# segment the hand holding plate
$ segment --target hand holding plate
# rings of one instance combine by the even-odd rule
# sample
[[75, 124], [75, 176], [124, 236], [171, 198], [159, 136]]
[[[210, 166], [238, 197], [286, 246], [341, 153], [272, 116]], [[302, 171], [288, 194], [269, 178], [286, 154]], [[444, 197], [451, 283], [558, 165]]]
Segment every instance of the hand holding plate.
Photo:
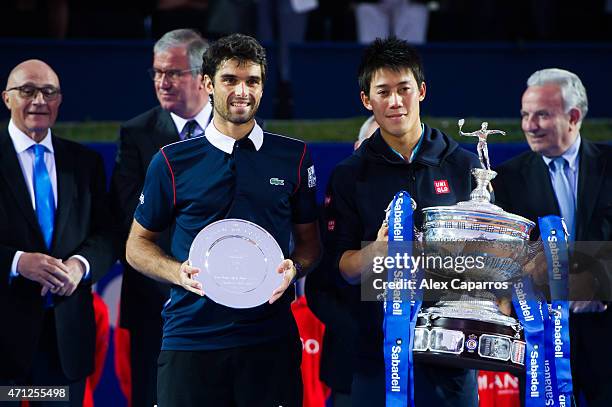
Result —
[[271, 297], [269, 301], [270, 304], [274, 303], [278, 298], [280, 298], [292, 282], [297, 274], [297, 271], [291, 259], [284, 259], [280, 264], [277, 269], [278, 273], [283, 275], [283, 280], [280, 286], [276, 288], [273, 292]]
[[201, 269], [191, 266], [189, 259], [181, 264], [179, 271], [179, 285], [185, 289], [198, 295], [204, 296], [204, 292], [202, 288], [202, 284], [194, 279], [193, 277], [197, 275]]

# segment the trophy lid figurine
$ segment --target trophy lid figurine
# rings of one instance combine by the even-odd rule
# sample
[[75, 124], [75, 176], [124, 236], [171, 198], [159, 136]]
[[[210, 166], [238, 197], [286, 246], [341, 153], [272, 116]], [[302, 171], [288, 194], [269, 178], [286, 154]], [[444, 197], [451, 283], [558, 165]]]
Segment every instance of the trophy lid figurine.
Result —
[[[477, 247], [486, 260], [484, 268], [479, 270], [471, 269], [459, 274], [453, 270], [439, 269], [432, 272], [445, 278], [459, 278], [465, 281], [506, 281], [521, 276], [523, 265], [528, 258], [529, 231], [536, 225], [528, 219], [507, 212], [490, 202], [491, 195], [488, 189], [490, 182], [497, 174], [490, 167], [487, 145], [487, 137], [492, 134], [506, 134], [500, 130], [488, 130], [488, 122], [483, 122], [479, 130], [468, 133], [461, 131], [465, 120], [461, 119], [458, 123], [461, 136], [478, 137], [478, 154], [482, 168], [473, 168], [472, 173], [477, 185], [470, 195], [470, 200], [450, 206], [440, 206], [424, 208], [422, 237], [425, 250], [438, 250], [435, 245], [443, 245], [444, 249], [453, 251], [456, 256], [465, 255], [466, 246]], [[525, 345], [523, 330], [517, 319], [500, 313], [493, 294], [484, 292], [479, 294], [463, 293], [459, 296], [444, 298], [433, 306], [423, 309], [418, 317], [413, 350], [416, 358], [436, 363], [487, 370], [519, 371], [524, 369]]]
[[431, 241], [450, 240], [456, 240], [460, 237], [466, 239], [489, 240], [512, 240], [525, 241], [529, 240], [529, 233], [535, 224], [526, 218], [506, 212], [498, 206], [491, 203], [491, 195], [488, 189], [491, 181], [498, 174], [490, 168], [490, 162], [487, 145], [487, 137], [491, 134], [506, 134], [500, 130], [488, 130], [488, 122], [483, 122], [480, 130], [468, 133], [461, 131], [465, 119], [460, 119], [458, 123], [461, 136], [478, 137], [477, 151], [482, 168], [473, 168], [472, 173], [476, 182], [476, 188], [471, 192], [469, 201], [460, 202], [452, 206], [444, 206], [430, 207], [423, 209], [424, 217], [423, 227], [426, 239]]
[[476, 131], [467, 133], [462, 131], [462, 128], [465, 122], [466, 121], [463, 119], [458, 120], [459, 132], [462, 136], [478, 137], [479, 141], [478, 140], [477, 150], [480, 161], [483, 168], [487, 170], [491, 170], [490, 163], [488, 155], [487, 140], [488, 135], [493, 134], [498, 134], [505, 135], [506, 133], [500, 130], [488, 130], [488, 122], [482, 122], [481, 129]]

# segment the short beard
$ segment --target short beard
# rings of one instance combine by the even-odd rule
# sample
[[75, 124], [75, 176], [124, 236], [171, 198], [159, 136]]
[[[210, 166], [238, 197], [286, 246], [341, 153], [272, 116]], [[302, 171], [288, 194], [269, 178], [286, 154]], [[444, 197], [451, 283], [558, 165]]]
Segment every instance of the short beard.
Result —
[[243, 118], [244, 117], [232, 118], [233, 117], [223, 118], [230, 122], [234, 124], [239, 125], [247, 123], [252, 120], [254, 116], [254, 112], [251, 112], [248, 116]]
[[237, 125], [241, 125], [247, 123], [253, 119], [257, 110], [258, 105], [253, 109], [251, 109], [250, 113], [245, 117], [232, 117], [229, 111], [229, 107], [223, 113], [218, 109], [217, 105], [213, 105], [215, 113], [222, 117], [227, 122]]

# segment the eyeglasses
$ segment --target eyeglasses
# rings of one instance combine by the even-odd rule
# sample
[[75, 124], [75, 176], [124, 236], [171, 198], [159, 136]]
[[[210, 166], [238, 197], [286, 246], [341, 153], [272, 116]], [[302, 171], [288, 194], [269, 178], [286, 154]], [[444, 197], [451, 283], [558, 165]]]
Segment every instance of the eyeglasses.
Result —
[[23, 85], [7, 89], [5, 90], [8, 91], [17, 90], [22, 98], [27, 99], [32, 99], [36, 97], [39, 91], [42, 94], [44, 99], [48, 101], [54, 100], [58, 98], [61, 93], [60, 89], [53, 86], [47, 86], [39, 87], [32, 85]]
[[165, 75], [166, 79], [173, 82], [178, 80], [185, 74], [201, 70], [198, 68], [194, 69], [176, 70], [161, 70], [154, 68], [150, 68], [147, 70], [150, 76], [153, 81], [161, 81], [163, 76]]

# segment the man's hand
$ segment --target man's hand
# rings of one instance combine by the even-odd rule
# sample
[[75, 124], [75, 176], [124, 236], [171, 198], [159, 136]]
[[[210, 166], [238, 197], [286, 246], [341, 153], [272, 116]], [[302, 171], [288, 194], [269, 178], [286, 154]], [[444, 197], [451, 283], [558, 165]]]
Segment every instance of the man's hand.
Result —
[[202, 284], [193, 278], [200, 272], [201, 269], [191, 266], [189, 259], [180, 265], [179, 274], [179, 280], [178, 284], [185, 289], [200, 296], [204, 296], [204, 292], [202, 288]]
[[525, 274], [531, 275], [535, 284], [540, 286], [548, 284], [548, 278], [547, 263], [545, 255], [543, 250], [539, 250], [535, 256], [528, 262], [525, 265], [523, 269]]
[[[75, 258], [70, 258], [63, 262], [67, 269], [67, 273], [69, 278], [69, 282], [62, 287], [54, 291], [52, 290], [50, 291], [54, 294], [62, 296], [68, 296], [72, 295], [78, 286], [85, 273], [85, 265], [79, 260]], [[44, 286], [41, 291], [42, 296], [46, 295], [46, 294], [49, 289]]]
[[17, 266], [17, 272], [22, 276], [32, 281], [38, 282], [43, 288], [44, 294], [48, 291], [56, 293], [65, 286], [70, 284], [70, 280], [68, 267], [60, 260], [42, 253], [23, 253], [20, 257]]
[[376, 241], [379, 242], [386, 242], [388, 241], [388, 237], [389, 229], [388, 225], [385, 221], [381, 226], [377, 233], [377, 237]]
[[343, 253], [340, 259], [339, 267], [341, 275], [348, 283], [353, 285], [357, 284], [364, 279], [368, 278], [372, 272], [373, 258], [381, 256], [386, 256], [388, 251], [389, 228], [387, 222], [383, 222], [377, 233], [376, 241], [359, 250], [348, 250]]
[[[586, 271], [578, 272], [570, 272], [568, 278], [569, 288], [568, 299], [580, 299], [575, 301], [570, 301], [570, 308], [573, 313], [602, 312], [606, 310], [607, 306], [600, 301], [595, 300], [598, 287], [598, 282], [593, 273]], [[540, 286], [549, 285], [548, 273], [546, 257], [542, 249], [524, 266], [524, 273], [531, 275], [535, 284]]]
[[273, 292], [269, 301], [270, 305], [280, 298], [295, 278], [297, 274], [297, 271], [291, 259], [284, 259], [280, 264], [277, 269], [277, 273], [283, 274], [283, 281], [280, 286], [276, 288]]
[[607, 310], [607, 305], [600, 301], [594, 300], [592, 301], [570, 301], [570, 310], [574, 313], [588, 313], [603, 312]]
[[513, 307], [511, 299], [504, 297], [502, 297], [497, 300], [497, 304], [499, 309], [501, 313], [507, 316], [511, 316]]

